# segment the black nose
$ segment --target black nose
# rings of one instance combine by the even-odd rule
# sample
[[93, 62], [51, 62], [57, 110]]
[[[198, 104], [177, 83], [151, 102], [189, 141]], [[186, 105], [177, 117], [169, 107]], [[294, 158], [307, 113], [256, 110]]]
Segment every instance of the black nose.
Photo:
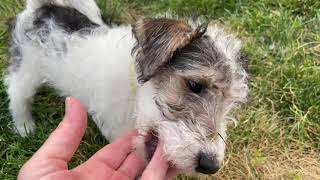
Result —
[[219, 163], [215, 157], [211, 157], [204, 153], [200, 153], [199, 155], [199, 159], [198, 166], [196, 169], [197, 172], [205, 174], [213, 174], [217, 172], [220, 168], [220, 164]]

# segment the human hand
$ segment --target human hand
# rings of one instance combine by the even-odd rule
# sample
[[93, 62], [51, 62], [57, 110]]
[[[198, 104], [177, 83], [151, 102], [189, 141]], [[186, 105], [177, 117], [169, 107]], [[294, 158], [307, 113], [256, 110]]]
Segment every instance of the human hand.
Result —
[[73, 169], [68, 170], [68, 163], [76, 151], [84, 134], [87, 124], [87, 115], [84, 107], [76, 98], [67, 98], [66, 103], [66, 113], [63, 120], [38, 151], [33, 156], [21, 169], [18, 176], [18, 180], [35, 180], [39, 179], [46, 180], [62, 180], [88, 180], [93, 179], [97, 180], [101, 179], [122, 180], [131, 180], [141, 176], [141, 180], [151, 180], [170, 179], [179, 173], [178, 171], [170, 168], [168, 162], [162, 158], [162, 149], [159, 144], [154, 155], [148, 166], [132, 151], [133, 149], [132, 141], [138, 134], [137, 130], [132, 130], [115, 141], [101, 149], [84, 163]]

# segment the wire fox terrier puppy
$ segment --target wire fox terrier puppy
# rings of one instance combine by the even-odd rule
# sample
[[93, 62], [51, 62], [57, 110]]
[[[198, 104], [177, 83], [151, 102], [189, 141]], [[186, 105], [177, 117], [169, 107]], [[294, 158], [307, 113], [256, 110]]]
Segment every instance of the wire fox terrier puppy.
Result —
[[[147, 160], [151, 157], [158, 139], [163, 143], [164, 157], [175, 167], [189, 173], [191, 172], [210, 174], [217, 172], [221, 165], [224, 157], [228, 112], [237, 104], [245, 101], [248, 92], [247, 75], [245, 68], [246, 61], [241, 54], [241, 42], [232, 35], [226, 33], [220, 28], [213, 24], [196, 26], [183, 21], [163, 18], [159, 19], [146, 18], [138, 21], [132, 26], [121, 26], [113, 27], [105, 24], [101, 17], [99, 9], [94, 0], [27, 0], [26, 9], [17, 16], [13, 25], [10, 51], [11, 55], [11, 61], [6, 78], [7, 90], [10, 100], [10, 107], [15, 127], [18, 133], [24, 136], [34, 131], [35, 125], [30, 110], [30, 103], [38, 87], [43, 84], [47, 84], [59, 91], [62, 96], [74, 96], [80, 99], [105, 137], [111, 141], [126, 131], [135, 127], [139, 129], [140, 135], [135, 142], [136, 150]], [[152, 134], [150, 139], [146, 134]]]

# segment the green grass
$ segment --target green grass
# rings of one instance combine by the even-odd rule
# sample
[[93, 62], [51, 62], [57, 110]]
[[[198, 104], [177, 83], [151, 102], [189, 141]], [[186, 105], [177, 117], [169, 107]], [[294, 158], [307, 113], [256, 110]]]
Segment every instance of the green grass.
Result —
[[[238, 126], [230, 129], [229, 139], [224, 167], [214, 178], [223, 179], [320, 179], [320, 161], [319, 157], [320, 149], [320, 1], [314, 0], [282, 0], [278, 1], [266, 0], [257, 1], [249, 0], [226, 1], [220, 0], [160, 0], [156, 1], [146, 0], [120, 0], [116, 1], [104, 0], [99, 0], [99, 4], [104, 15], [112, 16], [114, 20], [129, 23], [141, 16], [155, 16], [166, 13], [182, 17], [189, 17], [193, 15], [202, 15], [205, 19], [214, 21], [224, 26], [229, 30], [237, 34], [244, 44], [244, 50], [250, 59], [250, 87], [251, 91], [249, 101], [236, 116], [239, 121]], [[22, 138], [12, 133], [10, 123], [10, 116], [8, 110], [8, 101], [1, 75], [0, 90], [0, 179], [15, 179], [20, 167], [40, 146], [49, 134], [57, 125], [63, 115], [63, 99], [59, 98], [51, 89], [43, 88], [35, 98], [33, 113], [37, 122], [37, 133], [27, 138]], [[19, 12], [23, 7], [23, 0], [1, 0], [0, 5], [0, 72], [4, 73], [8, 60], [6, 42], [8, 38], [8, 34], [5, 22]], [[97, 150], [107, 143], [100, 134], [94, 124], [90, 123], [88, 130], [79, 150], [72, 161], [71, 166], [81, 163]], [[180, 179], [190, 179], [185, 176]]]

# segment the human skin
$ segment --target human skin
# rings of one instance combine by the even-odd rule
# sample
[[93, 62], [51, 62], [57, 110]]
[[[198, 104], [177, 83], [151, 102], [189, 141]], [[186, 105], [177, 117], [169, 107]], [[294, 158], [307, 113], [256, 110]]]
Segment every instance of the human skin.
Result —
[[63, 120], [38, 151], [33, 155], [31, 159], [24, 164], [19, 173], [18, 180], [33, 180], [37, 179], [46, 180], [88, 180], [92, 179], [97, 180], [104, 180], [108, 179], [113, 180], [132, 180], [141, 176], [141, 180], [155, 180], [170, 179], [179, 173], [177, 170], [170, 168], [168, 162], [163, 158], [162, 153], [161, 143], [159, 143], [154, 155], [148, 165], [133, 151], [132, 141], [138, 134], [137, 130], [133, 130], [120, 137], [112, 143], [104, 147], [82, 164], [72, 169], [68, 169], [68, 163], [76, 151], [85, 132], [87, 125], [87, 114], [83, 105], [76, 98], [70, 97], [66, 99], [66, 113]]

